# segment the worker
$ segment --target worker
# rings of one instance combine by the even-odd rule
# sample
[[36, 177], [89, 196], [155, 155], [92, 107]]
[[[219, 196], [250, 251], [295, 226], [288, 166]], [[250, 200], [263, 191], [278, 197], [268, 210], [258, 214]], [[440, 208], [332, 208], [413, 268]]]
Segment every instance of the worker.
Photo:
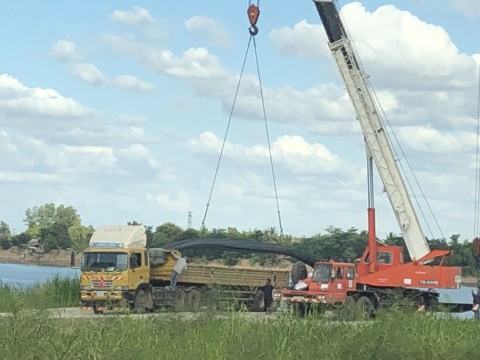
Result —
[[267, 278], [266, 280], [266, 284], [260, 288], [263, 293], [264, 293], [264, 312], [266, 312], [270, 310], [273, 299], [273, 287], [271, 283], [271, 279]]
[[473, 303], [472, 310], [473, 310], [475, 319], [480, 320], [480, 286], [479, 286], [476, 291], [476, 293], [472, 290]]
[[186, 257], [182, 257], [176, 252], [172, 252], [172, 254], [176, 260], [175, 264], [172, 269], [171, 279], [170, 286], [175, 289], [177, 282], [178, 278], [181, 274], [183, 271], [187, 269], [187, 259]]

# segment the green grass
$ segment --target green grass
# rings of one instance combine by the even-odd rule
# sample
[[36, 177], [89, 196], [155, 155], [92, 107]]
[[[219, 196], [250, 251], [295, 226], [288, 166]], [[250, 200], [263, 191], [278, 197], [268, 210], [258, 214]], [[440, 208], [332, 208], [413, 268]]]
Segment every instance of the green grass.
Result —
[[[314, 316], [302, 318], [284, 314], [256, 314], [256, 321], [242, 312], [230, 312], [223, 318], [218, 318], [213, 311], [200, 314], [195, 320], [183, 320], [184, 314], [162, 314], [158, 316], [138, 317], [99, 316], [93, 319], [55, 319], [44, 309], [61, 307], [78, 306], [79, 283], [77, 279], [57, 277], [45, 283], [23, 288], [0, 284], [0, 312], [10, 312], [10, 316], [0, 317], [0, 359], [42, 360], [47, 359], [122, 359], [204, 360], [271, 359], [279, 360], [340, 359], [436, 359], [477, 359], [480, 322], [472, 320], [439, 319], [427, 313], [411, 313], [401, 309], [380, 312], [375, 320], [356, 322], [329, 321]], [[34, 309], [38, 311], [21, 311]]]
[[437, 359], [478, 359], [479, 323], [473, 320], [436, 319], [424, 314], [406, 314], [399, 312], [381, 314], [377, 320], [357, 323], [331, 322], [310, 318], [298, 318], [287, 315], [274, 318], [270, 315], [259, 315], [264, 321], [249, 320], [241, 313], [231, 313], [225, 319], [214, 318], [212, 313], [203, 314], [196, 320], [185, 321], [180, 318], [181, 314], [145, 318], [104, 316], [94, 319], [52, 319], [46, 312], [32, 313], [19, 312], [10, 317], [0, 319], [0, 340], [3, 350], [0, 356], [6, 359], [123, 359], [203, 360], [266, 359], [284, 360], [313, 359]]
[[5, 284], [0, 284], [0, 312], [13, 312], [21, 310], [38, 309], [77, 306], [79, 305], [79, 280], [76, 278], [67, 278], [57, 276], [43, 283], [39, 283], [28, 287], [16, 286]]

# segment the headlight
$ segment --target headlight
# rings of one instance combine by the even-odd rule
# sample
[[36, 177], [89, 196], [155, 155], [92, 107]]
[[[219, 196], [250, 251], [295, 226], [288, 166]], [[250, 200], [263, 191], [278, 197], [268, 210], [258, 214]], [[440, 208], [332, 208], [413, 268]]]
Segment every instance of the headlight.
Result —
[[80, 285], [80, 290], [89, 291], [93, 290], [92, 286], [90, 285]]
[[117, 286], [113, 289], [116, 291], [125, 291], [129, 290], [129, 287], [127, 286]]

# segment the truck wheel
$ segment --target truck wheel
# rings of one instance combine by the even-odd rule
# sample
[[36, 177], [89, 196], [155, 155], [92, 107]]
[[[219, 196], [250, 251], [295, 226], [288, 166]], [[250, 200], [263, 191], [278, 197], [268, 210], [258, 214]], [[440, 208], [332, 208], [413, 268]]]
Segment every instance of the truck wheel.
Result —
[[134, 301], [134, 305], [133, 307], [135, 311], [140, 312], [144, 312], [147, 308], [147, 295], [145, 291], [145, 290], [142, 289], [137, 291], [135, 297]]
[[364, 320], [369, 319], [372, 317], [373, 313], [373, 306], [371, 301], [368, 297], [364, 296], [362, 296], [357, 299], [356, 304], [356, 312], [359, 318], [359, 319]]
[[94, 314], [102, 314], [103, 312], [99, 310], [97, 306], [95, 305], [92, 307]]
[[187, 298], [188, 310], [194, 311], [198, 311], [200, 307], [201, 303], [201, 299], [202, 295], [200, 290], [196, 289], [192, 289], [187, 295]]
[[183, 289], [179, 288], [177, 288], [174, 293], [173, 298], [173, 310], [179, 312], [179, 311], [183, 311], [185, 306], [185, 293]]
[[255, 293], [253, 301], [252, 311], [257, 312], [263, 312], [265, 308], [264, 295], [263, 291], [259, 290]]
[[355, 319], [356, 307], [355, 301], [353, 297], [351, 296], [346, 296], [346, 297], [341, 309], [341, 320], [343, 320], [350, 321]]
[[298, 283], [299, 281], [304, 279], [307, 278], [308, 274], [307, 269], [305, 263], [299, 261], [295, 263], [294, 263], [291, 270], [291, 279], [294, 285]]
[[293, 313], [296, 315], [300, 317], [305, 317], [310, 314], [311, 310], [310, 304], [306, 303], [296, 303], [294, 304]]

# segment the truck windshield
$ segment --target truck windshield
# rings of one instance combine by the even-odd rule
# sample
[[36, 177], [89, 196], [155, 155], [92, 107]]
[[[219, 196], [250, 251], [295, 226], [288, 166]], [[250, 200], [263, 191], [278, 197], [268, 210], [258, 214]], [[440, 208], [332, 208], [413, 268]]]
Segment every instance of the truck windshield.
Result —
[[127, 253], [119, 252], [85, 252], [82, 257], [81, 270], [86, 271], [125, 271], [128, 266], [128, 258]]
[[331, 264], [315, 264], [313, 273], [312, 278], [313, 282], [322, 283], [328, 283], [330, 279], [331, 274], [332, 266]]

